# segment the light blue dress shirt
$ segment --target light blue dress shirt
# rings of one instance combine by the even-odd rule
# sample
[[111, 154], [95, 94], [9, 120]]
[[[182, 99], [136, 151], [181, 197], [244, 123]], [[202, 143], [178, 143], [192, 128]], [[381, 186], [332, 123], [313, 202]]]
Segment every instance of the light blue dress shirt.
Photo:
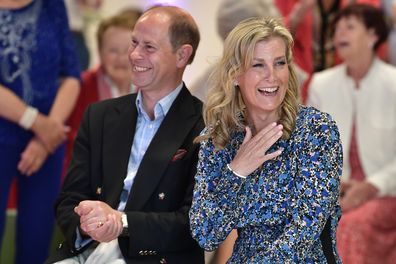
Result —
[[127, 194], [121, 195], [120, 202], [118, 209], [119, 211], [123, 211], [126, 205], [127, 199], [138, 169], [145, 153], [148, 147], [170, 108], [173, 102], [183, 87], [182, 82], [176, 89], [156, 103], [154, 110], [154, 120], [151, 120], [150, 118], [143, 108], [142, 103], [142, 97], [141, 92], [139, 92], [136, 100], [136, 105], [138, 112], [136, 129], [134, 139], [131, 150], [131, 154], [129, 159], [127, 176], [124, 180], [124, 191], [128, 192]]

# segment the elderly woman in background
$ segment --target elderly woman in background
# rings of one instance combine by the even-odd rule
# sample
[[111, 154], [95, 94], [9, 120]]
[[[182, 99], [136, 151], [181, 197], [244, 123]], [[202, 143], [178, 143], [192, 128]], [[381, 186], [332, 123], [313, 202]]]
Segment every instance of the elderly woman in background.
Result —
[[69, 120], [71, 131], [68, 136], [68, 140], [67, 153], [65, 163], [65, 167], [67, 167], [71, 158], [72, 146], [85, 110], [88, 105], [101, 100], [113, 98], [128, 94], [135, 91], [131, 81], [131, 70], [128, 58], [128, 50], [131, 40], [131, 32], [137, 20], [141, 14], [141, 10], [132, 9], [128, 9], [112, 17], [106, 19], [100, 23], [97, 34], [97, 40], [99, 51], [100, 65], [95, 69], [86, 71], [82, 73], [82, 88], [75, 108]]
[[335, 232], [340, 213], [338, 203], [339, 185], [342, 163], [342, 151], [337, 127], [329, 115], [310, 108], [299, 105], [297, 78], [292, 64], [292, 37], [285, 27], [276, 19], [251, 18], [243, 21], [232, 30], [225, 41], [224, 53], [213, 74], [204, 111], [206, 128], [197, 139], [201, 144], [192, 206], [190, 212], [190, 223], [192, 235], [204, 249], [213, 250], [224, 240], [232, 229], [237, 229], [238, 235], [229, 263], [286, 263], [290, 262], [313, 263], [340, 263], [335, 246]]
[[335, 19], [334, 44], [339, 55], [344, 60], [342, 64], [314, 75], [311, 83], [308, 104], [312, 105], [331, 114], [337, 122], [343, 144], [344, 160], [344, 167], [341, 185], [341, 204], [343, 215], [337, 233], [337, 243], [340, 254], [344, 263], [395, 263], [396, 257], [396, 140], [396, 74], [396, 68], [382, 61], [375, 55], [376, 49], [387, 39], [388, 29], [382, 13], [379, 9], [368, 5], [359, 4], [349, 6], [339, 12]]

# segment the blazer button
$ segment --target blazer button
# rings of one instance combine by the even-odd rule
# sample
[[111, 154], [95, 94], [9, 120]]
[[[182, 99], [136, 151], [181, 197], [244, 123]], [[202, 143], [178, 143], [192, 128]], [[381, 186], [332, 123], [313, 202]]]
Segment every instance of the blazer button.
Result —
[[164, 200], [165, 198], [165, 193], [162, 192], [158, 194], [159, 201], [160, 200]]
[[167, 262], [165, 258], [161, 258], [160, 260], [160, 264], [167, 264]]
[[59, 250], [62, 249], [63, 245], [63, 243], [61, 243], [59, 244], [57, 249]]

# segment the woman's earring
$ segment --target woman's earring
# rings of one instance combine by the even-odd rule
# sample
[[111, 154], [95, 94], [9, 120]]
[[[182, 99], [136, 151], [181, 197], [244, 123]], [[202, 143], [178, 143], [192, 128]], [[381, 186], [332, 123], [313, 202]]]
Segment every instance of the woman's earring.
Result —
[[233, 85], [234, 83], [234, 87], [238, 87], [239, 85], [237, 81], [234, 81]]

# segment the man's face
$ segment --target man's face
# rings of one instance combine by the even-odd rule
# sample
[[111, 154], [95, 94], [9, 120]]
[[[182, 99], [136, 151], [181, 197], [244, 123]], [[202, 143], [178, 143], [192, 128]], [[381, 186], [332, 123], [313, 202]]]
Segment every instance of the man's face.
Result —
[[131, 45], [129, 49], [129, 58], [132, 68], [132, 83], [144, 92], [154, 91], [162, 91], [166, 93], [174, 89], [181, 82], [180, 70], [177, 66], [176, 62], [177, 58], [169, 39], [168, 31], [170, 23], [169, 16], [163, 13], [155, 12], [150, 12], [142, 16], [137, 23], [132, 33], [132, 38]]

